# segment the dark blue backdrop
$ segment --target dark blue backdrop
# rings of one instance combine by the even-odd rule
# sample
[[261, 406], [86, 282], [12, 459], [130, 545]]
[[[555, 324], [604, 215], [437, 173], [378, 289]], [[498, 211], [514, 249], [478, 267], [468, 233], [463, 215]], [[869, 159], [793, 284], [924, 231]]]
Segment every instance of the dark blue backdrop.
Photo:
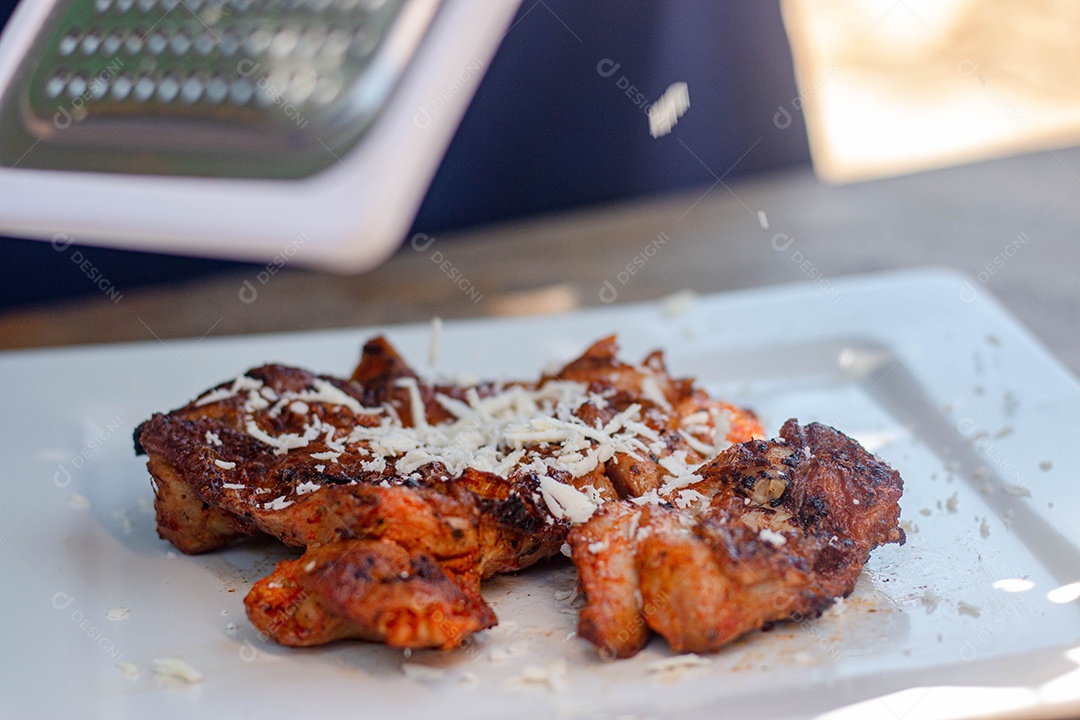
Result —
[[[801, 118], [785, 130], [772, 122], [778, 105], [789, 106], [797, 93], [777, 0], [524, 0], [515, 23], [494, 58], [426, 196], [413, 230], [429, 233], [589, 204], [714, 183], [714, 175], [731, 177], [808, 161], [809, 155]], [[4, 267], [4, 282], [0, 284], [0, 308], [97, 291], [68, 259], [43, 242], [0, 239], [0, 267]], [[83, 252], [121, 292], [142, 285], [237, 268], [235, 263], [89, 248]], [[676, 81], [688, 82], [692, 106], [670, 137], [651, 139], [643, 107]], [[6, 20], [14, 0], [0, 0], [0, 15]]]

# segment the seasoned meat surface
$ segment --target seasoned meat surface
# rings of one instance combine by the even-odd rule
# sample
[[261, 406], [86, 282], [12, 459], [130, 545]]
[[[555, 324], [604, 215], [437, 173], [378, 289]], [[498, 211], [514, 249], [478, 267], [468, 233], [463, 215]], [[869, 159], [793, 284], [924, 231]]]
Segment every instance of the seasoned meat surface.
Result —
[[[679, 649], [711, 649], [751, 628], [804, 611], [815, 612], [849, 590], [871, 548], [901, 537], [895, 526], [900, 479], [849, 439], [822, 426], [786, 424], [781, 439], [767, 444], [754, 413], [713, 399], [690, 380], [670, 377], [658, 352], [636, 366], [620, 361], [614, 337], [601, 339], [562, 370], [533, 382], [430, 383], [419, 377], [383, 337], [367, 342], [359, 365], [347, 380], [280, 365], [264, 365], [210, 390], [184, 407], [151, 418], [135, 430], [136, 451], [148, 455], [160, 535], [185, 553], [209, 552], [246, 536], [264, 534], [305, 550], [301, 559], [283, 561], [271, 575], [255, 584], [245, 602], [256, 628], [284, 644], [308, 646], [345, 638], [373, 640], [399, 647], [452, 648], [497, 620], [479, 592], [481, 581], [495, 573], [513, 572], [557, 554], [568, 538], [588, 601], [581, 618], [581, 633], [608, 655], [626, 657], [640, 650], [654, 629]], [[789, 606], [765, 614], [748, 606], [767, 589]], [[762, 539], [765, 528], [785, 538], [786, 547]], [[730, 617], [721, 628], [705, 617]], [[842, 499], [863, 504], [845, 509]]]
[[254, 625], [284, 645], [311, 646], [347, 638], [376, 641], [403, 648], [455, 648], [472, 633], [495, 625], [495, 614], [480, 596], [478, 582], [470, 588], [457, 584], [434, 558], [421, 552], [407, 550], [392, 541], [350, 540], [311, 547], [297, 560], [282, 561], [270, 575], [258, 581], [245, 598], [245, 605]]
[[630, 657], [644, 646], [649, 628], [664, 637], [675, 651], [712, 652], [749, 631], [790, 618], [816, 617], [838, 597], [849, 596], [871, 551], [880, 544], [905, 541], [898, 523], [901, 476], [842, 433], [821, 424], [801, 426], [793, 419], [784, 425], [778, 438], [772, 441], [752, 440], [729, 448], [655, 503], [639, 506], [629, 500], [606, 504], [590, 521], [571, 531], [569, 540], [587, 603], [580, 616], [579, 634], [597, 645], [603, 656]]

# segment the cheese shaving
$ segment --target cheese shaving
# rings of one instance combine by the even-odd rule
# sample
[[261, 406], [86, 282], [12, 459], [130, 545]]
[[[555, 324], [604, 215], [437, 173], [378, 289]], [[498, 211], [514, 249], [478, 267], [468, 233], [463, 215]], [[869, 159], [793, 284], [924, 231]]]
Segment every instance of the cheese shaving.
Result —
[[778, 548], [787, 542], [787, 538], [783, 535], [766, 528], [762, 528], [759, 533], [758, 538]]
[[[643, 504], [692, 503], [702, 499], [697, 492], [674, 499], [668, 496], [700, 480], [684, 449], [669, 455], [660, 434], [645, 416], [671, 408], [652, 367], [643, 367], [642, 396], [651, 402], [647, 413], [637, 402], [608, 418], [587, 422], [577, 413], [586, 403], [599, 410], [608, 407], [608, 400], [581, 383], [548, 380], [538, 387], [512, 384], [452, 389], [427, 395], [451, 416], [451, 420], [432, 424], [427, 421], [426, 386], [414, 377], [398, 378], [396, 386], [405, 390], [412, 424], [406, 427], [392, 404], [369, 408], [328, 380], [314, 379], [310, 388], [299, 392], [284, 392], [266, 415], [273, 423], [285, 406], [306, 422], [300, 430], [273, 435], [252, 414], [279, 395], [252, 378], [234, 382], [230, 391], [247, 391], [245, 427], [248, 435], [272, 448], [278, 456], [313, 445], [310, 459], [337, 463], [345, 453], [371, 457], [358, 465], [363, 472], [420, 478], [422, 468], [437, 464], [448, 477], [458, 477], [469, 468], [507, 478], [514, 474], [535, 476], [538, 502], [544, 502], [552, 517], [576, 524], [587, 522], [603, 501], [595, 487], [578, 490], [568, 480], [586, 476], [614, 458], [662, 456], [661, 465], [670, 474], [661, 489], [635, 501]], [[339, 406], [359, 415], [378, 416], [377, 420], [360, 420], [342, 432], [322, 419], [323, 415], [300, 413], [318, 403]], [[702, 410], [692, 416], [690, 425], [705, 435], [713, 433], [712, 414]], [[680, 431], [694, 450], [705, 455], [711, 448], [696, 435]], [[281, 496], [264, 504], [265, 509], [280, 510], [293, 503]], [[296, 496], [316, 491], [321, 485], [306, 483], [296, 487]], [[232, 463], [217, 461], [218, 468], [231, 469]], [[290, 419], [288, 427], [296, 429], [295, 419]]]
[[178, 658], [158, 658], [153, 660], [153, 667], [155, 674], [177, 680], [189, 684], [196, 683], [202, 680], [203, 674], [187, 662]]
[[545, 476], [540, 478], [540, 490], [549, 509], [557, 518], [569, 520], [574, 523], [586, 523], [598, 509], [598, 505], [594, 502], [584, 493], [569, 485], [561, 483], [549, 477]]

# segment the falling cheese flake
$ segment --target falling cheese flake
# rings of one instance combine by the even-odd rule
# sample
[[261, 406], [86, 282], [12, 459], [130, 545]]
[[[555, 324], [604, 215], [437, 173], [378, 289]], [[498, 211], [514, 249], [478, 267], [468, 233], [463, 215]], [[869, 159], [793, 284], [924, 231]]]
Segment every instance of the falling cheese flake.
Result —
[[678, 121], [690, 106], [690, 101], [687, 84], [683, 82], [676, 82], [669, 86], [660, 98], [649, 107], [648, 114], [650, 134], [657, 139], [669, 134]]
[[438, 358], [440, 351], [442, 324], [441, 317], [435, 316], [432, 319], [431, 335], [428, 358], [429, 365], [434, 366]]

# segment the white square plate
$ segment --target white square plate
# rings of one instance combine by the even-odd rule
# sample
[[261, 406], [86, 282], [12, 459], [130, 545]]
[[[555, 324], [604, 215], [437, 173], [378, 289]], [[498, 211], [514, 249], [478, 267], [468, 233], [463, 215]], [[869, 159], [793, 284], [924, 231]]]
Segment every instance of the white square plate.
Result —
[[[713, 716], [744, 717], [1026, 717], [1080, 713], [1080, 489], [1067, 456], [1080, 429], [1080, 385], [1028, 332], [964, 277], [937, 270], [871, 276], [706, 297], [676, 315], [656, 304], [611, 307], [560, 316], [446, 323], [435, 369], [425, 367], [431, 328], [418, 326], [8, 353], [0, 357], [8, 416], [0, 442], [0, 566], [6, 646], [0, 660], [5, 716], [166, 718]], [[635, 659], [605, 664], [573, 632], [576, 620], [573, 567], [558, 561], [484, 585], [502, 624], [460, 651], [403, 653], [358, 641], [309, 650], [286, 649], [261, 640], [243, 615], [242, 595], [286, 553], [267, 543], [249, 543], [200, 557], [178, 556], [156, 536], [148, 474], [129, 441], [133, 428], [152, 413], [178, 407], [212, 385], [268, 360], [349, 374], [365, 339], [382, 329], [422, 371], [490, 377], [532, 377], [549, 363], [566, 361], [598, 337], [617, 331], [629, 359], [663, 347], [673, 374], [696, 376], [712, 393], [756, 409], [771, 434], [789, 417], [831, 424], [855, 436], [903, 473], [908, 544], [877, 549], [851, 598], [820, 618], [751, 635], [693, 666], [669, 667], [670, 651], [657, 639]], [[154, 659], [179, 657], [203, 672], [202, 681], [185, 685], [153, 673]], [[134, 679], [118, 669], [117, 662], [139, 670]]]

